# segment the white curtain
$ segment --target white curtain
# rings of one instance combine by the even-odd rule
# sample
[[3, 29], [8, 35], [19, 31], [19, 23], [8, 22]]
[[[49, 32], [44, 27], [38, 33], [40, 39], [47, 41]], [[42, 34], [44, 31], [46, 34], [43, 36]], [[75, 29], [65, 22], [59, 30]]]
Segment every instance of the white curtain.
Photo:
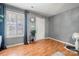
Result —
[[0, 36], [0, 48], [1, 46], [2, 40], [2, 36]]

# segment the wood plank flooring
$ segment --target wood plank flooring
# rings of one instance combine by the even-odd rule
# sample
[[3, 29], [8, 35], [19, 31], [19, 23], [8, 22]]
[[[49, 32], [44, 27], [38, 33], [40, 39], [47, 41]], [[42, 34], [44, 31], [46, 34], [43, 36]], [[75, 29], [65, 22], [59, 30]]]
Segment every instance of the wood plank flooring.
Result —
[[0, 52], [0, 56], [50, 56], [58, 51], [62, 52], [63, 53], [65, 54], [63, 55], [70, 56], [77, 56], [77, 54], [72, 52], [73, 51], [68, 50], [64, 48], [64, 44], [60, 42], [50, 39], [42, 39], [44, 40], [40, 40], [32, 43], [33, 44], [25, 45], [21, 45], [9, 48]]

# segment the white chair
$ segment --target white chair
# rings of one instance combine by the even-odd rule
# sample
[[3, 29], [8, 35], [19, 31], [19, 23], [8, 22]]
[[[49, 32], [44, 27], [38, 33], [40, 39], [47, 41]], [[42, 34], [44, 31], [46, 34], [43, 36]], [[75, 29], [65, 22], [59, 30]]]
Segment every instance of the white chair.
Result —
[[73, 32], [72, 39], [76, 40], [75, 43], [75, 49], [78, 50], [79, 50], [79, 33], [74, 33]]

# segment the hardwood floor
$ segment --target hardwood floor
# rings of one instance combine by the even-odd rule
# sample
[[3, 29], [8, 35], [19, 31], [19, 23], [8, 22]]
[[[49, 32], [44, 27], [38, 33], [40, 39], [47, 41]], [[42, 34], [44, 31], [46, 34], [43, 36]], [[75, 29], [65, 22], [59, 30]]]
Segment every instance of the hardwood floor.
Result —
[[71, 51], [64, 48], [64, 44], [60, 42], [50, 39], [42, 39], [44, 40], [40, 40], [32, 43], [33, 44], [25, 45], [21, 45], [9, 48], [0, 52], [0, 56], [50, 56], [58, 51], [62, 52], [63, 53], [65, 54], [63, 55], [70, 56], [77, 56], [77, 54]]

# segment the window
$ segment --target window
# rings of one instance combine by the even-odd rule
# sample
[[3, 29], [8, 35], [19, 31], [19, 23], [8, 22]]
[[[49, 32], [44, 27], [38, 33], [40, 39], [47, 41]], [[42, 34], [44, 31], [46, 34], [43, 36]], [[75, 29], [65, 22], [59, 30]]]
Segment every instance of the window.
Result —
[[6, 14], [5, 27], [5, 31], [6, 33], [5, 34], [6, 38], [19, 37], [24, 36], [24, 23], [25, 25], [24, 20], [24, 14], [12, 11], [8, 10], [6, 10]]

